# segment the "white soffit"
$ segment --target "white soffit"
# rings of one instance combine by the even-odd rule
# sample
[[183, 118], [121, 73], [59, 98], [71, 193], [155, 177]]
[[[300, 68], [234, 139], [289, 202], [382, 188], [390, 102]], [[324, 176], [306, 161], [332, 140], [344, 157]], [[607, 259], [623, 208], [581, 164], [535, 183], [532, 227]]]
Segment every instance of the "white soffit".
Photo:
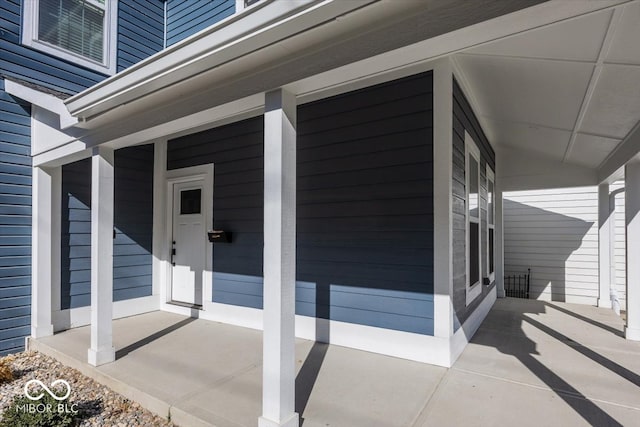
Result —
[[481, 114], [487, 118], [531, 124], [558, 129], [573, 130], [580, 107], [595, 65], [589, 63], [540, 60], [463, 54], [458, 57], [458, 61], [464, 71], [478, 101]]
[[640, 67], [612, 65], [605, 65], [586, 113], [582, 128], [577, 130], [581, 132], [622, 139], [627, 135], [640, 118]]
[[613, 63], [631, 64], [640, 65], [640, 3], [633, 3], [624, 7], [622, 16], [615, 33], [613, 40], [612, 46], [606, 57], [606, 62]]
[[541, 58], [595, 62], [597, 60], [601, 45], [612, 15], [612, 11], [599, 12], [579, 19], [575, 19], [513, 36], [496, 42], [468, 50], [467, 52], [476, 54], [520, 57]]
[[571, 137], [571, 131], [538, 126], [530, 124], [500, 121], [492, 119], [487, 119], [485, 123], [494, 130], [493, 136], [496, 144], [509, 146], [557, 158], [563, 156]]
[[620, 139], [615, 139], [597, 136], [578, 133], [571, 151], [567, 158], [569, 162], [585, 166], [594, 168], [601, 164], [612, 150], [620, 143]]

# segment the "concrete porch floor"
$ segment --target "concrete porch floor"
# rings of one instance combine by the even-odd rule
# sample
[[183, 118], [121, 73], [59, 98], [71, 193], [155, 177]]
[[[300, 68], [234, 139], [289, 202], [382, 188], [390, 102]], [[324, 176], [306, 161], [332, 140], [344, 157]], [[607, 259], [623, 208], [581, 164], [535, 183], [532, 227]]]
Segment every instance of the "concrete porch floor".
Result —
[[[587, 306], [501, 298], [495, 305], [468, 347], [451, 370], [346, 348], [296, 340], [297, 375], [296, 406], [305, 427], [480, 426], [622, 426], [637, 425], [640, 414], [640, 343], [626, 341], [622, 336], [623, 322], [609, 310]], [[30, 347], [52, 356], [105, 384], [162, 416], [170, 414], [173, 421], [180, 426], [216, 426], [220, 427], [255, 426], [261, 411], [261, 378], [262, 332], [160, 312], [147, 314], [114, 321], [114, 339], [118, 359], [113, 363], [96, 368], [86, 365], [89, 327], [78, 328], [30, 342]]]

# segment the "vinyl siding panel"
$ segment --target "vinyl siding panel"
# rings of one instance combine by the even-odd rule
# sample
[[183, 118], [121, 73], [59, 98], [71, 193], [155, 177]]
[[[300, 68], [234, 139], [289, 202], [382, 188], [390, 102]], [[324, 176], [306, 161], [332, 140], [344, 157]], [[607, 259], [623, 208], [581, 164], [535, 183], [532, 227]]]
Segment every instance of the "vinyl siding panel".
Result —
[[162, 50], [164, 46], [164, 2], [160, 0], [119, 0], [118, 5], [118, 38], [117, 71], [121, 71], [138, 62]]
[[196, 0], [187, 2], [179, 0], [167, 0], [167, 14], [166, 45], [170, 46], [210, 26], [235, 13], [235, 0]]
[[4, 80], [0, 79], [0, 356], [24, 350], [24, 337], [30, 334], [31, 264], [31, 160], [29, 151], [30, 139], [30, 108], [12, 97], [4, 91]]
[[488, 261], [486, 249], [487, 245], [487, 197], [486, 170], [487, 164], [495, 172], [495, 152], [483, 131], [472, 108], [458, 83], [454, 77], [452, 90], [453, 98], [452, 174], [452, 213], [453, 275], [453, 304], [455, 312], [454, 329], [458, 329], [483, 300], [493, 287], [493, 283], [489, 286], [482, 285], [482, 294], [467, 306], [466, 301], [466, 268], [467, 258], [466, 235], [466, 184], [465, 131], [470, 135], [480, 150], [480, 184], [479, 188], [480, 204], [480, 243], [482, 250], [481, 263], [482, 267], [481, 282], [487, 275]]
[[[152, 264], [151, 247], [152, 243], [153, 189], [153, 145], [126, 148], [115, 152], [115, 188], [114, 201], [115, 205], [114, 222], [115, 233], [114, 246], [114, 301], [149, 296], [152, 292]], [[90, 305], [91, 255], [91, 159], [86, 159], [63, 167], [62, 187], [63, 197], [62, 220], [62, 278], [61, 305], [62, 309], [82, 307]]]
[[563, 301], [596, 305], [598, 296], [598, 194], [597, 187], [576, 188], [533, 191], [511, 192], [504, 194], [505, 259], [505, 274], [523, 274], [531, 267], [530, 297], [535, 299]]
[[[297, 206], [297, 263], [296, 314], [424, 334], [433, 334], [432, 75], [426, 73], [298, 107]], [[168, 168], [173, 169], [215, 162], [214, 227], [233, 232], [233, 243], [214, 245], [213, 300], [218, 302], [262, 309], [263, 145], [262, 117], [169, 141]]]
[[611, 186], [611, 190], [622, 189], [615, 196], [615, 204], [616, 208], [615, 219], [615, 253], [616, 287], [622, 310], [626, 310], [626, 237], [625, 214], [625, 203], [624, 182], [619, 182]]

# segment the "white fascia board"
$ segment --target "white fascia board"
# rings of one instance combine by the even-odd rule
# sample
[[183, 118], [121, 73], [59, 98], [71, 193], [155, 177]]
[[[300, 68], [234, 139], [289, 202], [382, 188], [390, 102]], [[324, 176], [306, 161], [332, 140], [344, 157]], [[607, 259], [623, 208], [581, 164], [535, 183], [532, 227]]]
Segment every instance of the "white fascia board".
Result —
[[376, 0], [352, 0], [347, 2], [338, 0], [301, 0], [293, 2], [268, 0], [260, 7], [247, 8], [245, 13], [240, 13], [191, 37], [64, 101], [73, 116], [86, 120], [111, 109], [195, 76], [203, 72], [237, 59], [311, 28], [357, 9]]
[[60, 124], [60, 129], [66, 129], [76, 124], [78, 120], [70, 114], [65, 105], [64, 101], [54, 96], [20, 84], [8, 79], [5, 82], [5, 91], [13, 96], [24, 100], [32, 104], [52, 112], [59, 116]]

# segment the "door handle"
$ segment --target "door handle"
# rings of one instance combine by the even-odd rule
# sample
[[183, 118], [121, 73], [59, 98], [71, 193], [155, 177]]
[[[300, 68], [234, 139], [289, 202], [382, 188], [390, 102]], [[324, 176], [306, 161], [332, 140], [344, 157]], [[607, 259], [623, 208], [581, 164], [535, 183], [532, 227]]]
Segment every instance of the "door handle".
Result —
[[174, 260], [174, 258], [176, 254], [176, 250], [175, 246], [176, 244], [176, 240], [172, 241], [171, 259], [171, 261], [172, 266], [173, 266], [177, 265], [176, 264]]

